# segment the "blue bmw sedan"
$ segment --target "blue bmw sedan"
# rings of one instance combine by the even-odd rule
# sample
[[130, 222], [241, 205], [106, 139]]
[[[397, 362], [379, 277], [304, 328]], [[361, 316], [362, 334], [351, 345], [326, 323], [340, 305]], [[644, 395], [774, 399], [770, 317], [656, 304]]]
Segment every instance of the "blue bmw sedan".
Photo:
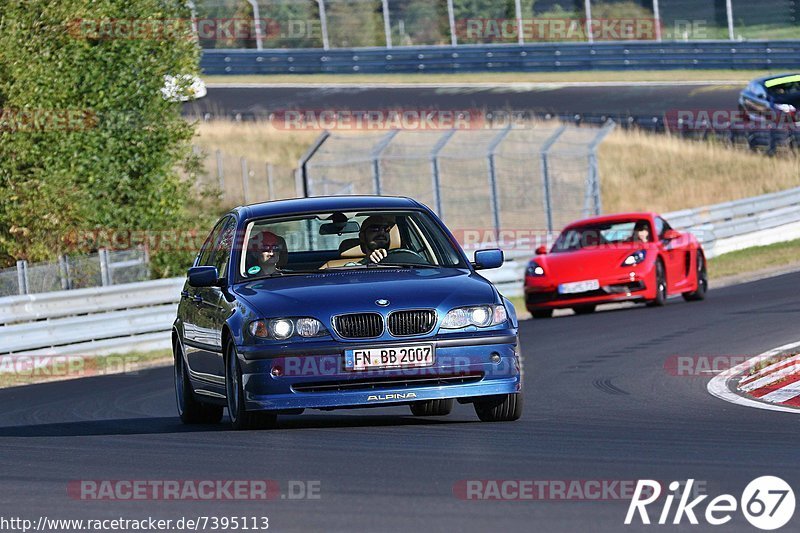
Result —
[[183, 423], [219, 423], [226, 407], [234, 429], [272, 428], [281, 414], [299, 414], [305, 410], [407, 405], [415, 416], [440, 416], [450, 413], [455, 401], [472, 404], [481, 421], [513, 421], [522, 414], [521, 369], [517, 320], [513, 306], [478, 271], [502, 266], [503, 254], [499, 249], [478, 250], [471, 262], [447, 228], [429, 208], [409, 198], [365, 196], [340, 196], [284, 200], [236, 208], [222, 217], [212, 230], [188, 272], [173, 328], [174, 372], [178, 410]]

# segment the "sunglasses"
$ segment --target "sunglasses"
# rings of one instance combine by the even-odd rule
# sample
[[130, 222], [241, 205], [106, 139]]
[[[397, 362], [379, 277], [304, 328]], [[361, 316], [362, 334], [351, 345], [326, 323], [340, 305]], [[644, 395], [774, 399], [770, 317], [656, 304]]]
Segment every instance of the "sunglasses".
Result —
[[367, 231], [376, 231], [389, 232], [392, 227], [392, 225], [384, 224], [374, 224], [376, 225], [371, 225], [367, 227]]

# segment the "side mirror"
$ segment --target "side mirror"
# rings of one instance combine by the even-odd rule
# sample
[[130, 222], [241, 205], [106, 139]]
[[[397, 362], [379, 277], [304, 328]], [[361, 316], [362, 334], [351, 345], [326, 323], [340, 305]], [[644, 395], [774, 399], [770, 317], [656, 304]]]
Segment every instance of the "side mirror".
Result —
[[209, 287], [216, 286], [218, 281], [218, 272], [216, 267], [212, 266], [200, 266], [196, 267], [193, 267], [188, 270], [188, 281], [190, 286], [195, 287]]
[[504, 260], [504, 254], [502, 250], [498, 249], [487, 249], [483, 250], [477, 250], [474, 254], [474, 260], [473, 264], [476, 269], [492, 269], [502, 267]]
[[546, 246], [543, 245], [538, 247], [535, 250], [535, 254], [538, 255], [543, 255], [547, 254], [548, 251]]
[[681, 233], [673, 229], [669, 229], [664, 232], [661, 237], [662, 240], [667, 241], [674, 240], [680, 238], [681, 234]]

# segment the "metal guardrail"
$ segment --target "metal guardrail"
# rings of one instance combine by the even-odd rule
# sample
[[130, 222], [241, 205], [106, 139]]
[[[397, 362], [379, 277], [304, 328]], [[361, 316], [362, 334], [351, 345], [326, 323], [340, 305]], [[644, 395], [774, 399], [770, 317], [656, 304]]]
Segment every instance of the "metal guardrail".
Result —
[[508, 44], [379, 48], [319, 49], [270, 49], [266, 50], [214, 49], [204, 50], [201, 62], [203, 73], [210, 75], [238, 74], [380, 73], [511, 71], [545, 72], [579, 70], [762, 69], [795, 69], [800, 67], [800, 40], [768, 41], [623, 42], [585, 43], [542, 43], [519, 45]]
[[183, 278], [174, 278], [121, 285], [0, 298], [0, 354], [21, 353], [33, 355], [48, 354], [89, 354], [119, 352], [169, 347], [171, 325], [174, 320]]

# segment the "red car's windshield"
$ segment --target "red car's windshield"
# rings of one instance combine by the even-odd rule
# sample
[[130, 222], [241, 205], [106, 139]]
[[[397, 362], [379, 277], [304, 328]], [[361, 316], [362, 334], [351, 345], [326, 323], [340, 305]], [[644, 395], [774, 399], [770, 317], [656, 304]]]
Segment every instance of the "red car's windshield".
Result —
[[652, 238], [652, 230], [649, 222], [645, 219], [627, 220], [589, 224], [581, 226], [576, 226], [566, 229], [560, 234], [553, 247], [552, 252], [568, 252], [586, 248], [638, 242], [649, 242]]

